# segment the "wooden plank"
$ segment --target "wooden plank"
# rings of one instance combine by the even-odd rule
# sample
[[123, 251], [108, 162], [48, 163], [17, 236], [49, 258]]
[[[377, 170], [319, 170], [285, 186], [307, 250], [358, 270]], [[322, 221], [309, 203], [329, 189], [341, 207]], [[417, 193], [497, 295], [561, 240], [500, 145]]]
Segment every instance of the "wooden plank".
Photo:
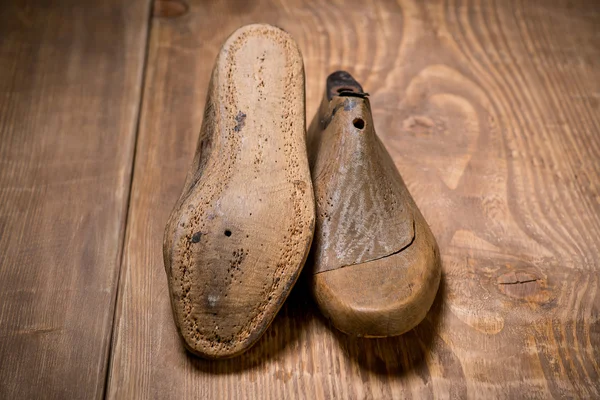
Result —
[[121, 1], [3, 2], [0, 11], [0, 398], [100, 398], [104, 391], [129, 188], [147, 36], [149, 5], [142, 0], [125, 3]]
[[[449, 398], [499, 398], [600, 397], [599, 249], [600, 239], [600, 115], [598, 108], [600, 73], [596, 65], [600, 52], [597, 30], [600, 14], [587, 2], [426, 2], [406, 0], [395, 2], [300, 1], [243, 3], [193, 1], [184, 16], [153, 20], [146, 92], [136, 159], [131, 210], [120, 287], [108, 394], [110, 398]], [[329, 327], [309, 299], [307, 287], [300, 283], [264, 338], [244, 356], [223, 362], [209, 362], [187, 355], [177, 335], [171, 315], [161, 250], [164, 225], [183, 183], [197, 140], [212, 63], [223, 40], [238, 26], [260, 20], [281, 26], [296, 38], [304, 55], [307, 80], [307, 117], [310, 121], [321, 98], [327, 74], [339, 68], [349, 69], [371, 95], [376, 127], [437, 238], [443, 258], [443, 283], [435, 305], [422, 325], [400, 338], [373, 340], [349, 338]]]

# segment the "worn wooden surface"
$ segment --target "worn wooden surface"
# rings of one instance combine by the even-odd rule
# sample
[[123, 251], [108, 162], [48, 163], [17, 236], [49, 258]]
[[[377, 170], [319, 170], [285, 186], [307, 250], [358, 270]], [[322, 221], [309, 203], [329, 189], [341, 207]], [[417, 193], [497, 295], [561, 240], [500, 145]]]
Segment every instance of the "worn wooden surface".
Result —
[[[187, 8], [173, 1], [160, 3], [160, 15], [150, 20], [151, 34], [112, 349], [107, 393], [109, 398], [497, 398], [600, 397], [599, 247], [600, 241], [600, 42], [598, 5], [588, 1], [426, 2], [355, 2], [191, 2]], [[437, 238], [442, 256], [443, 278], [439, 296], [425, 322], [401, 338], [380, 340], [352, 339], [331, 329], [317, 312], [304, 287], [299, 284], [265, 336], [247, 355], [226, 362], [206, 362], [186, 354], [173, 325], [161, 253], [162, 233], [170, 211], [182, 187], [199, 132], [210, 69], [221, 44], [241, 24], [261, 21], [279, 25], [296, 37], [304, 56], [307, 80], [307, 119], [313, 118], [328, 74], [337, 69], [348, 69], [372, 96], [375, 126]], [[145, 4], [133, 3], [123, 10], [109, 6], [11, 6], [1, 15], [0, 197], [0, 397], [35, 397], [96, 397], [101, 394], [110, 332], [110, 315], [130, 168], [135, 108], [146, 25]]]
[[57, 4], [35, 4], [40, 2], [2, 2], [0, 6], [0, 399], [39, 398], [88, 399], [102, 397], [105, 386], [121, 250], [123, 240], [143, 68], [149, 7], [142, 1], [72, 2]]
[[[566, 396], [599, 397], [599, 351], [600, 340], [598, 279], [599, 207], [598, 179], [600, 150], [597, 64], [600, 52], [597, 28], [600, 16], [590, 4], [520, 2], [484, 3], [427, 2], [371, 3], [357, 1], [344, 5], [328, 2], [190, 3], [188, 13], [176, 19], [153, 19], [148, 69], [134, 177], [108, 393], [110, 398], [261, 398], [518, 397], [540, 398]], [[318, 106], [328, 73], [337, 69], [350, 70], [371, 94], [375, 125], [438, 240], [442, 254], [444, 275], [439, 299], [424, 323], [402, 338], [379, 340], [351, 339], [330, 328], [307, 298], [307, 288], [299, 285], [265, 337], [245, 356], [225, 362], [206, 362], [185, 354], [172, 323], [161, 256], [161, 234], [171, 206], [179, 194], [198, 134], [210, 70], [221, 42], [239, 25], [259, 20], [278, 25], [293, 34], [303, 51], [307, 80], [307, 109], [309, 121]]]
[[407, 189], [392, 159], [376, 133], [369, 100], [360, 85], [344, 70], [329, 75], [322, 102], [307, 131], [307, 141], [316, 206], [316, 222], [311, 257], [305, 268], [313, 297], [320, 310], [336, 329], [351, 335], [370, 338], [398, 336], [411, 330], [423, 321], [432, 306], [437, 294], [441, 277], [440, 255], [437, 244], [428, 225]]
[[293, 37], [279, 28], [265, 24], [250, 24], [236, 30], [221, 48], [211, 75], [202, 126], [193, 162], [189, 168], [183, 190], [168, 220], [163, 243], [163, 253], [175, 323], [188, 349], [198, 355], [208, 359], [232, 357], [243, 353], [262, 337], [286, 300], [300, 275], [310, 250], [315, 224], [315, 202], [307, 154], [304, 102], [305, 81], [301, 54]]

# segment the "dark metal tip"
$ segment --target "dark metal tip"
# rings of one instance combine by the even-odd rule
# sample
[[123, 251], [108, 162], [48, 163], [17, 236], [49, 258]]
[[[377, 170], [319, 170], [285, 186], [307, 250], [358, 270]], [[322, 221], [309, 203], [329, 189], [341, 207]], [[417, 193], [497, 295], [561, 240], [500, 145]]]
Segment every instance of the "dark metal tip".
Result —
[[363, 88], [352, 76], [352, 75], [345, 71], [336, 71], [328, 76], [327, 81], [327, 96], [329, 101], [335, 96], [343, 96], [364, 97], [368, 96], [368, 93], [363, 92]]

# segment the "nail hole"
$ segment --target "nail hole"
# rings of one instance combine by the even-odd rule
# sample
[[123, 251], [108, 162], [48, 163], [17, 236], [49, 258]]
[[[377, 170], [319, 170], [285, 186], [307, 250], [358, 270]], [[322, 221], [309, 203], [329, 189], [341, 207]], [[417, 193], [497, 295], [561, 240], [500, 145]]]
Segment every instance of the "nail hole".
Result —
[[226, 235], [224, 236], [230, 237], [232, 233], [230, 230], [225, 230], [224, 234]]
[[353, 125], [358, 129], [363, 129], [365, 125], [364, 120], [360, 118], [357, 118], [353, 120]]
[[354, 90], [352, 88], [342, 87], [337, 89], [337, 93], [347, 92], [350, 91], [348, 92], [353, 92]]

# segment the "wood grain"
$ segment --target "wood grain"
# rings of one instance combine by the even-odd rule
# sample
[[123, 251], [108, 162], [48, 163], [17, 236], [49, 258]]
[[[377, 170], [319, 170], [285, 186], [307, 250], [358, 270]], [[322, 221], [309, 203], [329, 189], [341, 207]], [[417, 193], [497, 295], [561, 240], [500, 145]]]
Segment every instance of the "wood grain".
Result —
[[143, 68], [149, 7], [142, 1], [129, 2], [125, 5], [118, 1], [88, 2], [63, 1], [58, 2], [2, 2], [0, 9], [0, 399], [51, 398], [101, 398], [104, 390], [122, 244]]
[[[375, 133], [368, 97], [342, 96], [330, 88], [330, 80], [338, 80], [336, 72], [328, 77], [327, 88], [318, 112], [313, 116], [307, 134], [307, 143], [314, 186], [317, 213], [315, 235], [312, 252], [314, 263], [313, 272], [318, 273], [384, 258], [409, 246], [415, 240], [415, 218], [412, 214], [404, 184], [387, 152]], [[346, 86], [346, 93], [361, 93], [363, 88], [350, 77], [341, 85]], [[355, 127], [355, 121], [361, 121], [361, 128]]]
[[316, 224], [310, 260], [305, 267], [307, 275], [312, 275], [310, 283], [314, 298], [324, 316], [340, 331], [357, 337], [381, 337], [398, 336], [416, 327], [426, 316], [436, 297], [441, 277], [440, 253], [434, 237], [396, 168], [395, 164], [375, 132], [370, 102], [360, 85], [346, 71], [337, 71], [327, 78], [326, 92], [307, 132], [307, 141], [316, 205]]
[[242, 26], [231, 35], [221, 49], [214, 66], [208, 91], [203, 122], [194, 158], [181, 194], [167, 223], [163, 245], [163, 253], [175, 323], [187, 348], [194, 353], [209, 359], [231, 357], [246, 351], [263, 335], [285, 301], [301, 272], [311, 247], [315, 223], [315, 201], [307, 155], [304, 107], [305, 87], [303, 64], [299, 49], [291, 36], [279, 28], [264, 24]]
[[[596, 398], [600, 396], [599, 248], [600, 244], [600, 134], [599, 9], [589, 1], [423, 2], [403, 0], [396, 2], [333, 1], [285, 2], [189, 2], [188, 12], [175, 19], [158, 18], [153, 21], [145, 91], [124, 260], [121, 277], [108, 394], [110, 398], [467, 398], [532, 398], [569, 397]], [[307, 116], [313, 118], [329, 72], [348, 69], [371, 95], [375, 126], [437, 239], [442, 256], [443, 278], [438, 298], [423, 324], [397, 339], [351, 339], [328, 326], [308, 298], [306, 285], [297, 285], [282, 311], [257, 345], [242, 357], [222, 362], [206, 362], [188, 355], [181, 345], [172, 320], [161, 255], [162, 230], [180, 190], [197, 140], [212, 62], [225, 38], [240, 25], [260, 21], [280, 26], [295, 36], [303, 53], [307, 79]]]

